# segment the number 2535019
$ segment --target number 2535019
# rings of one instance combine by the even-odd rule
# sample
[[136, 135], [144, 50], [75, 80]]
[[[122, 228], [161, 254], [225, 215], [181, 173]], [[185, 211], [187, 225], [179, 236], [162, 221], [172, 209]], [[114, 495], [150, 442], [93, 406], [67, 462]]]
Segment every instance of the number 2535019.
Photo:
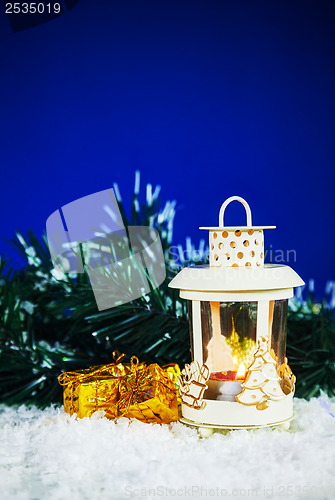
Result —
[[5, 5], [6, 13], [9, 14], [36, 14], [34, 13], [41, 14], [45, 13], [52, 14], [56, 14], [60, 13], [61, 9], [60, 3], [45, 3], [47, 4], [41, 3], [22, 3], [15, 2], [11, 3], [6, 3]]

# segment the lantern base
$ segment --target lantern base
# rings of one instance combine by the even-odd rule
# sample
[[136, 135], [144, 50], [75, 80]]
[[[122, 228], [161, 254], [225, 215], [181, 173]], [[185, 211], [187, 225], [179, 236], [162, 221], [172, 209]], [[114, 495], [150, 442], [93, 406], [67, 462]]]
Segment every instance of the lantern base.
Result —
[[258, 410], [255, 405], [250, 406], [244, 405], [238, 402], [211, 400], [203, 399], [205, 403], [203, 409], [194, 409], [182, 403], [182, 416], [180, 421], [188, 425], [199, 427], [203, 427], [223, 429], [237, 429], [241, 428], [248, 429], [271, 426], [281, 425], [288, 422], [294, 418], [293, 407], [293, 393], [287, 395], [284, 399], [277, 401], [269, 401], [269, 407], [263, 410]]
[[[260, 428], [267, 427], [271, 427], [282, 426], [283, 430], [288, 430], [290, 426], [290, 422], [294, 419], [295, 415], [293, 413], [292, 417], [284, 421], [273, 423], [258, 425], [242, 425], [238, 426], [218, 425], [204, 424], [192, 421], [182, 417], [178, 420], [182, 423], [191, 427], [196, 427], [199, 429], [235, 430], [242, 429], [250, 430]], [[207, 437], [206, 435], [202, 437]]]

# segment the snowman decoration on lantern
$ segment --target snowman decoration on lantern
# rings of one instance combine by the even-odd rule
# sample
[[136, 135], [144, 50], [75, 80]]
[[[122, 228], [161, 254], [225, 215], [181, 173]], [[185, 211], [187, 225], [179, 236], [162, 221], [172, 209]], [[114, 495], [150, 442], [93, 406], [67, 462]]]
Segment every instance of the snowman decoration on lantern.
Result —
[[[183, 369], [179, 382], [182, 405], [182, 422], [202, 428], [252, 428], [270, 425], [287, 424], [293, 417], [293, 400], [295, 378], [289, 367], [285, 356], [286, 344], [286, 320], [288, 299], [293, 296], [293, 287], [303, 285], [303, 281], [289, 266], [264, 264], [264, 241], [263, 230], [275, 228], [275, 226], [253, 226], [250, 207], [244, 199], [235, 195], [224, 202], [219, 212], [219, 226], [202, 228], [209, 230], [209, 245], [210, 251], [209, 266], [196, 266], [183, 269], [171, 282], [169, 286], [180, 289], [180, 297], [189, 300], [190, 330], [193, 362]], [[232, 227], [224, 225], [225, 208], [233, 201], [240, 201], [246, 209], [247, 226]]]

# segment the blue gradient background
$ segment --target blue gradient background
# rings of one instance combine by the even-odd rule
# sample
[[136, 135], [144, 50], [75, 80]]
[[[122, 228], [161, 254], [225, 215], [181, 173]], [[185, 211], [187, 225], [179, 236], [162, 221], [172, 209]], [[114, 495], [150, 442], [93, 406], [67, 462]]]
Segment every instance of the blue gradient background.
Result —
[[[61, 206], [83, 196], [111, 187], [114, 181], [118, 182], [126, 204], [131, 198], [135, 169], [141, 170], [142, 183], [162, 184], [163, 199], [177, 199], [179, 207], [175, 223], [174, 243], [183, 242], [188, 234], [196, 242], [204, 235], [197, 226], [216, 224], [221, 203], [229, 196], [236, 194], [246, 198], [251, 206], [255, 224], [276, 224], [278, 230], [266, 232], [266, 243], [274, 249], [297, 250], [297, 262], [289, 262], [305, 279], [314, 278], [320, 296], [328, 279], [335, 279], [334, 248], [335, 73], [334, 68], [335, 28], [335, 3], [330, 1], [124, 0], [81, 0], [75, 8], [56, 20], [22, 32], [12, 33], [2, 5], [0, 13], [1, 111], [1, 251], [13, 255], [2, 238], [11, 238], [16, 230], [32, 228], [39, 234], [44, 230], [47, 217]], [[235, 206], [227, 214], [227, 223], [243, 222], [243, 209]]]

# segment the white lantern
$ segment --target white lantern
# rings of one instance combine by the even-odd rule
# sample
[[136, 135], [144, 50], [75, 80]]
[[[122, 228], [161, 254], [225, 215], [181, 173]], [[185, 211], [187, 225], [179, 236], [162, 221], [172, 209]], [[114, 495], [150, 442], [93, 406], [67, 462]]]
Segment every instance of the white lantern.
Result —
[[[183, 269], [171, 282], [169, 286], [180, 289], [180, 297], [189, 301], [190, 330], [192, 363], [184, 368], [180, 380], [180, 393], [182, 400], [182, 423], [206, 428], [248, 428], [284, 424], [293, 418], [293, 399], [295, 379], [287, 363], [286, 352], [286, 321], [288, 301], [293, 295], [293, 287], [305, 284], [289, 266], [264, 264], [264, 245], [263, 230], [276, 226], [252, 226], [250, 207], [244, 199], [234, 196], [225, 201], [220, 210], [218, 227], [199, 228], [209, 230], [210, 266], [196, 266]], [[245, 206], [247, 217], [247, 226], [230, 227], [224, 226], [224, 213], [228, 204], [235, 199]]]

